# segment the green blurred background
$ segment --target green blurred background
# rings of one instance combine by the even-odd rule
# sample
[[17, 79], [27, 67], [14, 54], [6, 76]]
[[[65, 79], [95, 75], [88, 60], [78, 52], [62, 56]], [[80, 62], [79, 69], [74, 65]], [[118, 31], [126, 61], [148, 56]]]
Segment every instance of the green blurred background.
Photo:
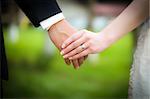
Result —
[[[62, 57], [57, 50], [50, 40], [46, 31], [45, 31], [40, 28], [34, 28], [29, 22], [22, 12], [17, 10], [17, 12], [11, 20], [12, 21], [7, 22], [9, 18], [5, 17], [8, 15], [5, 15], [4, 22], [5, 23], [4, 28], [4, 35], [6, 51], [8, 61], [9, 69], [9, 81], [3, 81], [4, 93], [4, 97], [9, 98], [37, 98], [60, 99], [114, 99], [127, 98], [128, 92], [129, 70], [132, 63], [132, 58], [134, 46], [135, 41], [133, 33], [129, 33], [110, 47], [104, 51], [99, 54], [89, 55], [89, 57], [83, 64], [80, 69], [76, 70], [71, 66], [67, 66], [64, 62]], [[76, 2], [73, 0], [68, 1], [66, 0], [57, 0], [67, 20], [74, 26], [78, 29], [85, 28], [96, 32], [102, 29], [113, 20], [116, 16], [112, 15], [112, 13], [108, 15], [102, 15], [98, 13], [94, 14], [93, 13], [92, 7], [95, 7], [94, 3], [96, 2], [84, 5], [80, 1]], [[17, 6], [12, 3], [11, 2], [12, 6]], [[80, 15], [77, 13], [81, 13]]]

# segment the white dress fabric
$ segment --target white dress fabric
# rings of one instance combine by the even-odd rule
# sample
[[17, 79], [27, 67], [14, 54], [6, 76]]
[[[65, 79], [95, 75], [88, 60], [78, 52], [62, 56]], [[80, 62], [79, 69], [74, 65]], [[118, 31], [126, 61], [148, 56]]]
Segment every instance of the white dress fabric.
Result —
[[144, 23], [141, 27], [138, 32], [137, 47], [134, 54], [133, 64], [130, 72], [132, 74], [130, 74], [129, 91], [129, 99], [150, 99], [150, 29], [149, 25], [150, 19]]

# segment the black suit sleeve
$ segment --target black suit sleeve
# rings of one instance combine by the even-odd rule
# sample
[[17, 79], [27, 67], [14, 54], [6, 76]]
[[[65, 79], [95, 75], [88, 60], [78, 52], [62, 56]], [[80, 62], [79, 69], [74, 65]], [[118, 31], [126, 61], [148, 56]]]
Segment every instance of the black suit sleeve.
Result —
[[44, 20], [48, 18], [61, 12], [62, 12], [57, 3], [56, 0], [15, 0], [18, 5], [26, 15], [35, 27], [38, 27], [40, 24], [39, 23]]

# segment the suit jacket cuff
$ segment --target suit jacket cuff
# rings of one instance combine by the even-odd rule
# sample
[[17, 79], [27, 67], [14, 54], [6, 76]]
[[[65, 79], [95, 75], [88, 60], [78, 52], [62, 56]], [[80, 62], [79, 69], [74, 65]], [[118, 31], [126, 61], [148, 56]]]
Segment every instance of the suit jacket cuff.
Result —
[[54, 24], [64, 19], [65, 18], [63, 14], [61, 13], [59, 13], [47, 19], [40, 22], [41, 27], [46, 30], [47, 30]]

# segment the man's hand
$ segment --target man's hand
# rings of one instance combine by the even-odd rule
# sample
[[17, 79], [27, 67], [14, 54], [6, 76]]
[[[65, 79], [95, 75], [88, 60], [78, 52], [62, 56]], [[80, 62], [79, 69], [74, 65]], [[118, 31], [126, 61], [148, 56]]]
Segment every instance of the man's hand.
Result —
[[[58, 22], [51, 27], [48, 32], [48, 33], [50, 37], [50, 38], [55, 45], [59, 50], [60, 52], [62, 49], [61, 47], [63, 42], [72, 35], [76, 32], [78, 31], [70, 25], [66, 20], [60, 20], [62, 21]], [[79, 68], [79, 67], [83, 62], [85, 58], [83, 57], [79, 59], [72, 60], [72, 62], [74, 66], [74, 68]], [[65, 59], [66, 64], [70, 65], [71, 63], [69, 59]]]

